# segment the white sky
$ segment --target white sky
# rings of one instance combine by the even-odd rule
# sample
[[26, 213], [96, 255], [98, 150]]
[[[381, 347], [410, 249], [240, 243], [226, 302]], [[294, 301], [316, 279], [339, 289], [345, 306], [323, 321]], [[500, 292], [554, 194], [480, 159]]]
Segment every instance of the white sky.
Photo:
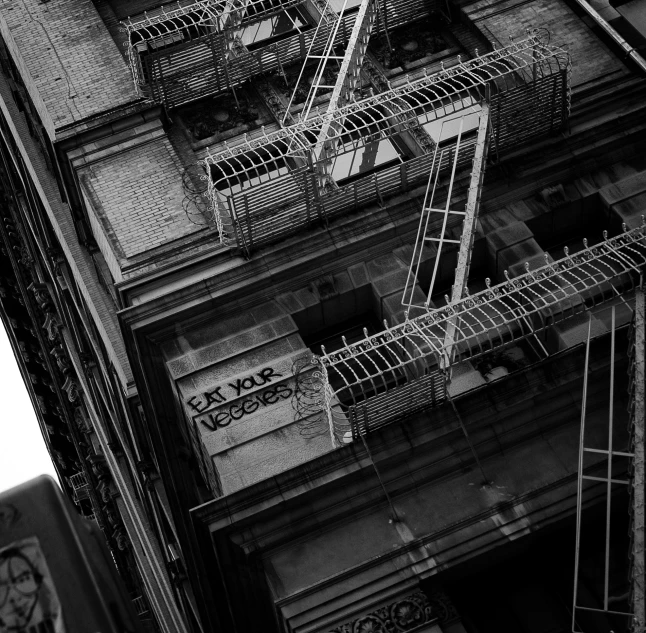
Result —
[[0, 492], [42, 474], [49, 474], [58, 482], [57, 476], [47, 450], [28, 394], [4, 328], [0, 323], [0, 403], [2, 403], [2, 415], [0, 419]]

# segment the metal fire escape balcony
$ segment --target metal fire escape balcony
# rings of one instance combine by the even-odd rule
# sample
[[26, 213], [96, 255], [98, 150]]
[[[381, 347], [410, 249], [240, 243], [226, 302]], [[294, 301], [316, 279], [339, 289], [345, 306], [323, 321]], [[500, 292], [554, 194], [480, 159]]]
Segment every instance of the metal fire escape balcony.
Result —
[[[461, 60], [449, 69], [408, 82], [403, 85], [295, 123], [275, 132], [243, 140], [218, 152], [208, 152], [203, 163], [209, 174], [208, 192], [222, 242], [235, 247], [248, 255], [256, 248], [274, 242], [315, 223], [325, 223], [337, 216], [398, 194], [428, 181], [435, 145], [421, 143], [414, 133], [415, 128], [431, 126], [445, 118], [469, 111], [475, 105], [485, 101], [490, 107], [491, 144], [498, 154], [540, 136], [561, 129], [569, 117], [570, 57], [561, 48], [550, 45], [542, 33], [532, 31], [525, 39], [471, 60]], [[471, 136], [462, 143], [459, 167], [471, 166], [477, 141]], [[318, 155], [320, 131], [327, 128], [325, 142], [335, 147], [331, 157]], [[445, 151], [439, 168], [449, 163], [456, 140], [450, 140], [442, 144]], [[341, 158], [355, 166], [355, 172], [342, 169]], [[387, 156], [381, 163], [375, 158], [380, 154]], [[323, 183], [320, 173], [331, 175]]]
[[69, 477], [69, 482], [73, 490], [73, 499], [75, 503], [79, 503], [82, 499], [89, 499], [89, 485], [83, 471]]
[[327, 415], [333, 440], [340, 443], [350, 434], [355, 437], [435, 405], [445, 399], [447, 370], [461, 361], [473, 359], [521, 340], [534, 336], [555, 324], [615, 298], [638, 284], [646, 262], [646, 223], [640, 227], [609, 239], [604, 233], [604, 241], [541, 267], [494, 286], [488, 284], [485, 290], [439, 309], [435, 309], [333, 352], [320, 356], [321, 376], [319, 403]]
[[[171, 9], [161, 8], [137, 18], [130, 18], [122, 23], [128, 35], [128, 55], [136, 87], [141, 94], [172, 107], [227, 90], [232, 89], [256, 75], [274, 71], [282, 72], [283, 66], [304, 58], [308, 50], [313, 53], [323, 50], [329, 33], [337, 18], [335, 13], [307, 0], [200, 0], [194, 3]], [[349, 24], [338, 30], [334, 43], [343, 43], [354, 19], [351, 14]]]

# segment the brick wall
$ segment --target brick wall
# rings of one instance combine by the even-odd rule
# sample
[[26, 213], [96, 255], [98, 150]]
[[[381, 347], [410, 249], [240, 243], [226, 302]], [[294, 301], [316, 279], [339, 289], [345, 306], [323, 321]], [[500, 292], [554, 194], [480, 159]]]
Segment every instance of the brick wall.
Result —
[[50, 137], [54, 139], [57, 130], [116, 106], [138, 99], [130, 73], [123, 58], [90, 0], [59, 0], [49, 3], [43, 3], [36, 0], [0, 0], [0, 30], [22, 74], [28, 89]]
[[109, 238], [112, 253], [103, 253], [108, 261], [118, 258], [128, 258], [141, 254], [201, 230], [205, 228], [190, 221], [182, 207], [185, 195], [182, 185], [182, 165], [164, 130], [159, 128], [142, 136], [125, 142], [118, 146], [86, 156], [86, 165], [79, 170], [80, 181], [91, 203], [88, 208], [92, 210], [102, 225], [104, 234]]

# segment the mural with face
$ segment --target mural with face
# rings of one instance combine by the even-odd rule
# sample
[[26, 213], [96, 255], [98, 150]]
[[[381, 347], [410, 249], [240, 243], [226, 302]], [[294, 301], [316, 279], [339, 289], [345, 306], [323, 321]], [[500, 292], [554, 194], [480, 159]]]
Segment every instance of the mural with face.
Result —
[[0, 550], [0, 633], [32, 633], [39, 632], [64, 633], [60, 605], [43, 555], [37, 539], [31, 538], [13, 544]]

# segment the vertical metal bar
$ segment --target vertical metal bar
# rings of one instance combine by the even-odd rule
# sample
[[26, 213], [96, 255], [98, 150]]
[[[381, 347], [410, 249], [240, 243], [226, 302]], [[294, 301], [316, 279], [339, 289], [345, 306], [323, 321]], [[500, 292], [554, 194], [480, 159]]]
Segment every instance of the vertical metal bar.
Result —
[[208, 45], [211, 51], [211, 55], [213, 60], [213, 67], [215, 75], [217, 91], [221, 91], [221, 83], [220, 76], [218, 70], [218, 52], [221, 56], [221, 52], [216, 50], [215, 38], [216, 36], [212, 30], [208, 34], [207, 39]]
[[554, 77], [550, 77], [550, 81], [552, 85], [552, 96], [549, 116], [550, 120], [550, 125], [549, 130], [550, 134], [553, 130], [554, 124], [554, 117], [556, 109], [557, 88], [558, 80], [558, 76]]
[[247, 252], [249, 255], [253, 247], [253, 227], [250, 214], [248, 200], [248, 196], [244, 194], [244, 199], [245, 215], [248, 231], [248, 243], [246, 246]]
[[232, 89], [235, 101], [239, 108], [239, 105], [237, 97], [233, 88], [233, 83], [230, 76], [228, 64], [228, 47], [225, 43], [225, 36], [214, 36], [219, 44], [222, 67], [224, 71], [227, 84], [228, 88]]
[[310, 190], [311, 185], [309, 181], [309, 175], [306, 171], [303, 174], [303, 182], [305, 190], [306, 220], [307, 225], [309, 225], [311, 218], [311, 206], [312, 202], [313, 194]]
[[561, 120], [563, 125], [567, 124], [568, 116], [567, 108], [568, 91], [567, 70], [563, 69], [560, 74], [561, 78], [562, 88], [562, 99]]
[[167, 94], [166, 87], [164, 79], [163, 70], [161, 60], [161, 53], [154, 53], [150, 56], [156, 63], [158, 70], [159, 81], [158, 85], [160, 88], [161, 99], [167, 107], [172, 107], [172, 103], [170, 102]]
[[378, 180], [376, 176], [373, 176], [374, 183], [377, 196], [379, 203], [380, 206], [383, 207], [383, 199], [379, 188], [379, 184]]
[[500, 146], [501, 120], [501, 110], [502, 96], [500, 92], [496, 93], [497, 101], [497, 119], [495, 128], [496, 130], [496, 152], [499, 158]]
[[365, 402], [362, 406], [362, 414], [364, 425], [364, 434], [368, 435], [369, 431], [369, 417], [366, 405], [365, 406]]
[[606, 514], [606, 531], [604, 581], [604, 609], [608, 611], [609, 583], [610, 530], [612, 471], [613, 443], [614, 385], [615, 355], [615, 307], [613, 304], [611, 312], [611, 353], [610, 376], [609, 411], [608, 459], [607, 472], [607, 491]]
[[572, 631], [575, 631], [576, 623], [576, 616], [578, 585], [578, 577], [580, 554], [581, 522], [582, 502], [582, 485], [585, 427], [588, 381], [588, 374], [590, 350], [591, 326], [592, 315], [590, 314], [587, 337], [584, 370], [584, 378], [581, 413], [581, 423], [577, 485], [576, 522], [576, 535], [575, 554], [574, 577], [573, 602], [572, 615]]
[[407, 163], [403, 162], [400, 166], [400, 187], [402, 191], [408, 190], [408, 180]]
[[644, 292], [639, 287], [635, 294], [635, 311], [634, 320], [632, 386], [632, 416], [634, 456], [632, 503], [632, 576], [630, 580], [632, 589], [632, 609], [635, 619], [635, 630], [640, 630], [646, 623], [645, 558], [645, 479], [644, 471], [645, 455], [644, 430], [646, 413], [645, 404], [646, 379], [645, 374], [646, 359], [644, 354], [646, 347], [646, 310]]

